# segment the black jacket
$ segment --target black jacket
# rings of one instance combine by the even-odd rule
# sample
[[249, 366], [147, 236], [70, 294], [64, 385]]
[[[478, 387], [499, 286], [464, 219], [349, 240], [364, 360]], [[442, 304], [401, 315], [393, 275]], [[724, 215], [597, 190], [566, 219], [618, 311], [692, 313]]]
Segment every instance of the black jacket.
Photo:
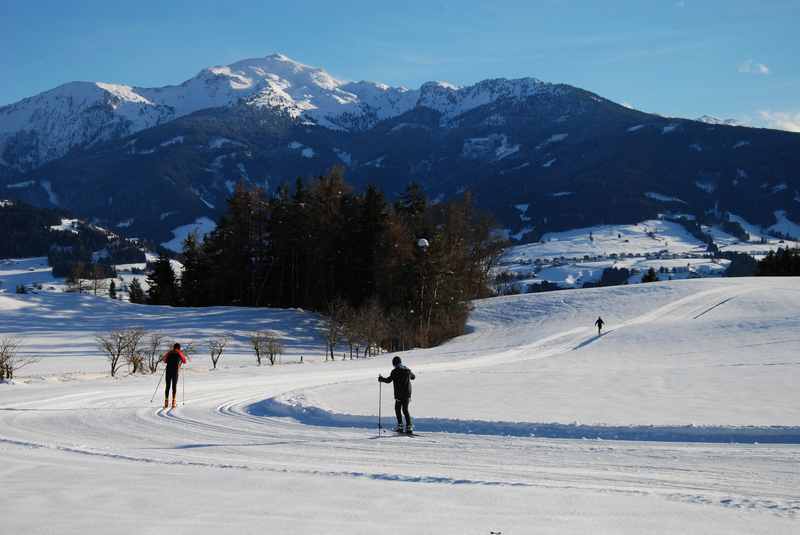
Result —
[[412, 391], [411, 381], [415, 379], [415, 376], [411, 370], [403, 365], [401, 365], [394, 368], [388, 378], [380, 378], [381, 381], [387, 383], [393, 383], [394, 393], [395, 399], [402, 400], [410, 399]]

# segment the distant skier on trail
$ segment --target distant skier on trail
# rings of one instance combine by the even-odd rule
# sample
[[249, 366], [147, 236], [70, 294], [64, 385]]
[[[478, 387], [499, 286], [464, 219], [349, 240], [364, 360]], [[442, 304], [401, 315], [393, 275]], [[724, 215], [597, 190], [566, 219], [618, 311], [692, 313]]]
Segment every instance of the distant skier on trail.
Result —
[[180, 366], [187, 363], [187, 359], [182, 351], [179, 343], [175, 343], [172, 349], [164, 354], [160, 360], [166, 364], [165, 377], [165, 392], [164, 409], [170, 408], [168, 403], [170, 387], [172, 388], [172, 399], [171, 408], [176, 408], [176, 392]]
[[598, 317], [594, 324], [598, 329], [598, 336], [602, 335], [601, 334], [602, 329], [605, 323], [603, 319], [600, 317]]
[[[409, 411], [409, 405], [412, 389], [411, 381], [415, 379], [414, 373], [403, 364], [399, 356], [395, 356], [392, 360], [393, 369], [388, 378], [385, 378], [381, 375], [378, 376], [378, 381], [385, 383], [393, 383], [395, 402], [395, 410], [397, 422], [396, 432], [400, 433], [404, 431], [409, 434], [413, 433], [413, 426]], [[403, 426], [403, 414], [405, 417], [405, 429]]]

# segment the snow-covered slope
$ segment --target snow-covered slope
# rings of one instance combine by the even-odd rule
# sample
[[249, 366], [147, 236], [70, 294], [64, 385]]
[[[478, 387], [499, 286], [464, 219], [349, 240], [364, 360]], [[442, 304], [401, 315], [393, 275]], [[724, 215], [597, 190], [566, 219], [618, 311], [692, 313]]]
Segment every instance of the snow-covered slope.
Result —
[[134, 88], [122, 85], [88, 82], [72, 82], [11, 105], [0, 108], [0, 153], [4, 154], [5, 161], [20, 170], [29, 169], [64, 155], [73, 147], [87, 146], [119, 137], [168, 121], [175, 117], [174, 110], [157, 102], [149, 100]]
[[[163, 509], [165, 492], [170, 493], [169, 531], [199, 533], [274, 531], [292, 533], [372, 533], [383, 530], [428, 534], [499, 533], [796, 533], [798, 525], [798, 427], [796, 340], [799, 300], [796, 278], [688, 281], [493, 299], [476, 303], [471, 333], [435, 349], [403, 353], [404, 360], [417, 372], [412, 408], [421, 436], [376, 438], [378, 373], [387, 374], [391, 355], [355, 361], [322, 362], [323, 342], [315, 316], [301, 311], [227, 308], [185, 309], [139, 306], [72, 294], [0, 295], [0, 333], [17, 333], [43, 359], [11, 384], [0, 384], [0, 470], [4, 491], [4, 529], [11, 533], [141, 533], [154, 524], [142, 511]], [[170, 412], [149, 403], [158, 376], [63, 375], [67, 369], [102, 370], [106, 363], [94, 348], [93, 333], [119, 326], [141, 326], [199, 346], [184, 373], [185, 403]], [[254, 328], [272, 328], [287, 340], [286, 365], [256, 368], [246, 336]], [[235, 338], [217, 370], [210, 372], [202, 341], [221, 332], [232, 332]], [[599, 312], [608, 320], [608, 334], [596, 338], [590, 324]], [[384, 385], [383, 424], [389, 424], [392, 400]], [[129, 507], [133, 495], [140, 507]]]
[[0, 109], [0, 154], [5, 154], [5, 161], [20, 170], [27, 170], [64, 155], [73, 147], [82, 147], [133, 133], [203, 109], [245, 104], [276, 109], [325, 127], [337, 129], [356, 129], [370, 127], [380, 120], [399, 115], [419, 105], [440, 111], [446, 120], [479, 106], [501, 99], [522, 98], [556, 87], [531, 78], [515, 80], [496, 79], [461, 88], [442, 82], [429, 82], [416, 91], [372, 82], [346, 82], [335, 78], [322, 69], [305, 65], [280, 54], [274, 54], [261, 58], [247, 59], [224, 66], [209, 67], [180, 85], [154, 88], [135, 87], [101, 82], [72, 82]]
[[574, 258], [616, 255], [645, 254], [657, 253], [662, 251], [672, 253], [701, 253], [705, 251], [705, 245], [686, 231], [680, 224], [671, 221], [654, 219], [628, 225], [603, 225], [560, 232], [546, 233], [539, 242], [518, 246], [509, 250], [507, 257], [519, 256], [532, 259], [541, 258]]
[[[159, 509], [170, 494], [170, 531], [200, 533], [274, 531], [292, 533], [371, 533], [382, 530], [422, 533], [796, 533], [800, 425], [796, 400], [798, 305], [797, 278], [680, 281], [637, 286], [498, 298], [476, 303], [469, 334], [435, 349], [405, 352], [401, 357], [417, 372], [412, 408], [421, 435], [415, 438], [392, 436], [376, 439], [378, 373], [388, 373], [391, 354], [369, 360], [322, 362], [323, 343], [316, 316], [301, 311], [227, 308], [185, 309], [140, 306], [72, 294], [0, 295], [0, 332], [21, 335], [27, 349], [45, 357], [10, 384], [0, 384], [0, 474], [4, 490], [4, 529], [16, 533], [139, 533], [153, 523], [142, 511]], [[95, 374], [63, 374], [69, 370], [100, 371], [107, 365], [94, 346], [93, 334], [120, 326], [141, 326], [198, 346], [184, 374], [185, 403], [168, 412], [149, 402], [158, 376], [99, 377]], [[275, 329], [286, 341], [285, 365], [256, 368], [246, 337], [255, 328]], [[202, 340], [227, 331], [234, 338], [218, 370], [210, 372]], [[607, 319], [607, 335], [595, 337], [591, 323], [599, 312]], [[391, 394], [383, 387], [383, 423], [391, 419]], [[129, 507], [133, 495], [140, 507]]]
[[[584, 437], [596, 434], [593, 425], [633, 426], [641, 438], [649, 433], [642, 427], [685, 426], [797, 426], [800, 422], [800, 408], [795, 401], [795, 381], [800, 379], [800, 365], [796, 356], [800, 319], [794, 315], [800, 308], [800, 280], [790, 278], [743, 278], [735, 279], [702, 279], [497, 298], [477, 301], [471, 317], [472, 334], [454, 340], [440, 348], [410, 355], [405, 359], [418, 375], [414, 405], [418, 414], [430, 419], [429, 429], [459, 430], [458, 420], [470, 420], [472, 433], [504, 433], [497, 420], [510, 423], [504, 432], [534, 428], [518, 422], [583, 424]], [[303, 403], [349, 414], [371, 414], [367, 382], [361, 388], [332, 385], [304, 392]], [[599, 337], [593, 323], [599, 315], [606, 321], [605, 332]], [[616, 431], [621, 438], [628, 434], [625, 429]], [[714, 440], [710, 434], [697, 439]]]

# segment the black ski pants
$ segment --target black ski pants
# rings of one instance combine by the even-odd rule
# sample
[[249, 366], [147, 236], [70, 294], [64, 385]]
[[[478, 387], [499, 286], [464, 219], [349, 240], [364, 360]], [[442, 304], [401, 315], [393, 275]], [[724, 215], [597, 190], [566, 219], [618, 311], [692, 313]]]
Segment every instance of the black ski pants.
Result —
[[170, 385], [172, 389], [172, 396], [174, 400], [176, 398], [176, 394], [178, 379], [178, 369], [172, 370], [167, 369], [165, 373], [165, 399], [169, 397]]
[[395, 399], [395, 410], [398, 426], [403, 426], [403, 421], [402, 416], [405, 415], [406, 426], [411, 426], [411, 419], [409, 411], [409, 407], [410, 399]]

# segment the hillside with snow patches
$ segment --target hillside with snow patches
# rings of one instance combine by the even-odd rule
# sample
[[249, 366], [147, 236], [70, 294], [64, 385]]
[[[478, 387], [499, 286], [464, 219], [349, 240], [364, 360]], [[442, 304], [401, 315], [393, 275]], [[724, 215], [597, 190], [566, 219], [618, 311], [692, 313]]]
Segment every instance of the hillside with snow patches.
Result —
[[[6, 493], [4, 527], [11, 532], [98, 533], [112, 531], [147, 531], [153, 519], [141, 511], [162, 508], [167, 491], [172, 509], [159, 528], [197, 533], [249, 532], [256, 526], [290, 532], [365, 533], [389, 529], [425, 533], [528, 533], [533, 529], [556, 533], [794, 533], [798, 525], [800, 417], [797, 402], [800, 289], [796, 277], [687, 280], [476, 300], [466, 334], [438, 347], [399, 353], [416, 374], [411, 406], [419, 436], [411, 438], [378, 432], [378, 373], [388, 374], [392, 354], [354, 361], [341, 357], [325, 362], [321, 317], [304, 311], [223, 307], [196, 309], [134, 305], [101, 297], [54, 291], [17, 295], [0, 289], [0, 336], [19, 336], [24, 354], [41, 358], [0, 387], [0, 473]], [[136, 326], [194, 346], [179, 389], [181, 402], [175, 410], [161, 410], [157, 375], [127, 375], [111, 379], [93, 336], [113, 329]], [[270, 329], [282, 338], [286, 349], [278, 365], [257, 367], [247, 338], [255, 329]], [[47, 269], [35, 260], [0, 262], [0, 279], [24, 284], [47, 276]], [[217, 369], [212, 372], [204, 341], [226, 332], [232, 339]], [[383, 427], [393, 424], [391, 385], [381, 387]], [[600, 314], [607, 323], [599, 337], [593, 323]]]
[[[537, 242], [543, 234], [600, 225], [629, 224], [678, 213], [712, 221], [732, 212], [757, 225], [790, 235], [800, 230], [800, 184], [795, 170], [800, 166], [800, 134], [744, 127], [706, 116], [695, 120], [664, 117], [628, 108], [592, 92], [565, 84], [543, 82], [534, 78], [488, 79], [461, 88], [444, 82], [428, 82], [415, 89], [336, 79], [323, 69], [306, 65], [279, 54], [208, 68], [180, 85], [150, 88], [95, 82], [72, 82], [0, 109], [0, 191], [3, 197], [43, 207], [58, 207], [102, 226], [159, 243], [168, 243], [190, 226], [206, 229], [224, 212], [227, 199], [238, 182], [270, 194], [299, 177], [309, 180], [339, 165], [354, 188], [376, 185], [392, 201], [413, 181], [421, 185], [430, 199], [443, 202], [470, 191], [476, 207], [492, 215], [513, 235]], [[530, 206], [522, 220], [516, 206]]]
[[[642, 276], [652, 267], [660, 280], [669, 280], [725, 276], [731, 261], [708, 251], [708, 245], [691, 234], [678, 221], [658, 219], [626, 225], [602, 225], [545, 234], [539, 241], [507, 247], [494, 270], [495, 275], [500, 277], [495, 286], [498, 292], [524, 293], [543, 283], [551, 283], [563, 288], [579, 288], [588, 283], [597, 283], [606, 269], [628, 269], [630, 273], [627, 283], [634, 284], [641, 282]], [[736, 221], [747, 234], [747, 240], [730, 235], [718, 225], [701, 225], [702, 230], [709, 236], [721, 253], [731, 252], [746, 253], [757, 259], [781, 248], [800, 248], [800, 234], [789, 225], [766, 228], [753, 224], [738, 216], [728, 214], [729, 221]], [[777, 237], [774, 232], [778, 227], [790, 232], [780, 233], [797, 238]], [[520, 216], [524, 219], [529, 206], [519, 205]]]

